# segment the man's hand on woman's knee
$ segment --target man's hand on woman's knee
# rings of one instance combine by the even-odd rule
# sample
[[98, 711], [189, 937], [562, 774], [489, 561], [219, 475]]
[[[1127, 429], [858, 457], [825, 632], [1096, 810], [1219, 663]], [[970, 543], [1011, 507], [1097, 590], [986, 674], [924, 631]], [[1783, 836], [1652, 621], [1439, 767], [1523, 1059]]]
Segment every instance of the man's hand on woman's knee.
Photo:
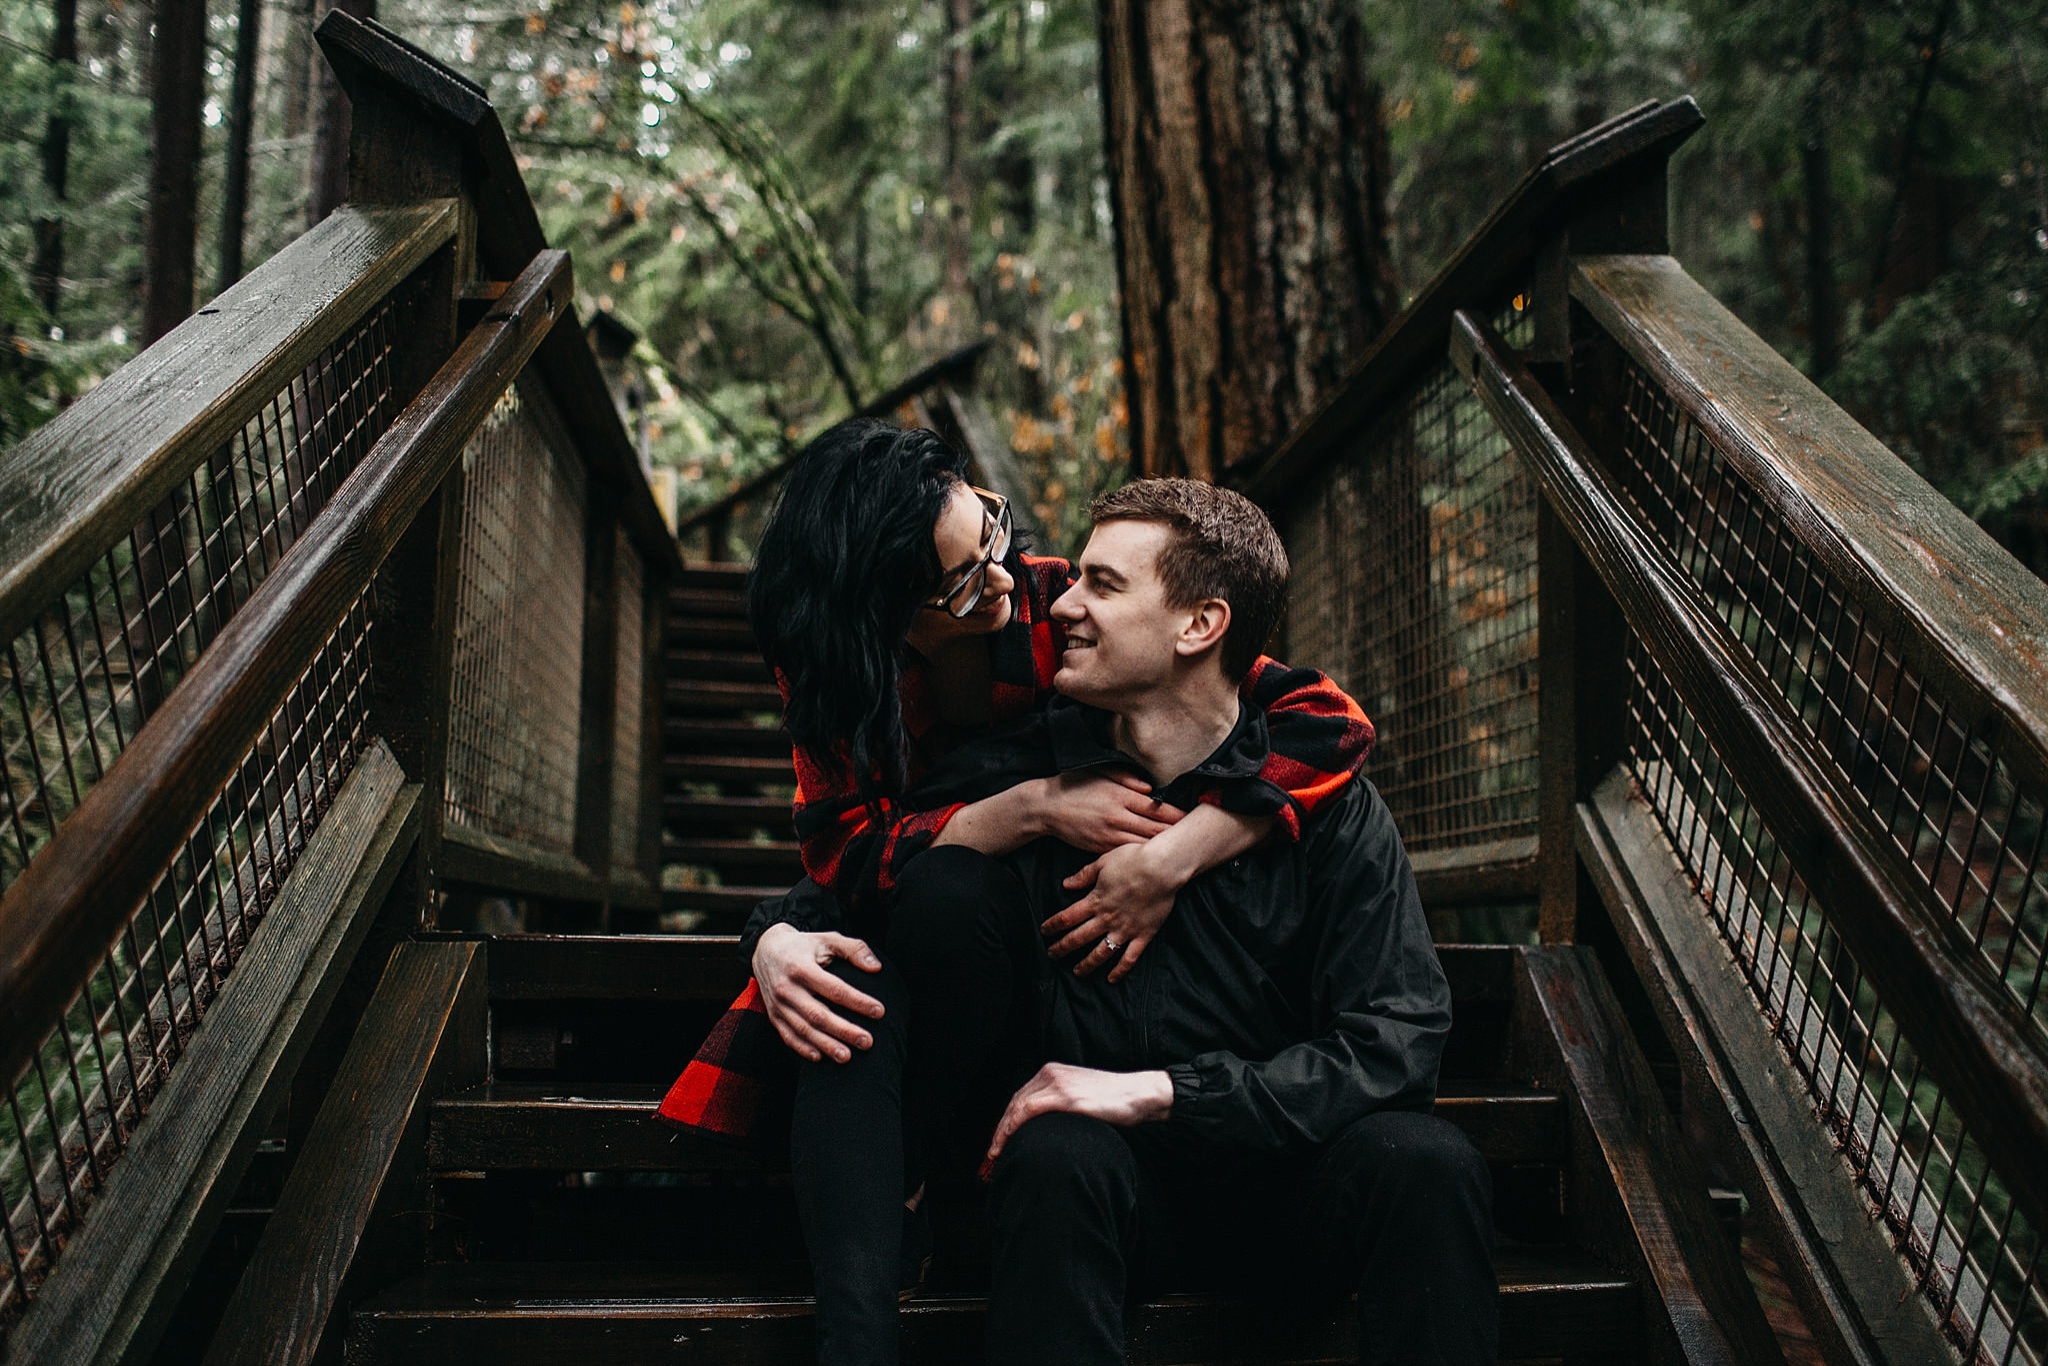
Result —
[[833, 1007], [878, 1020], [884, 1013], [883, 1004], [833, 975], [828, 966], [837, 958], [869, 973], [881, 971], [881, 962], [863, 941], [838, 933], [799, 931], [788, 925], [773, 925], [759, 937], [752, 963], [753, 973], [759, 985], [766, 1014], [786, 1045], [801, 1056], [815, 1062], [827, 1057], [842, 1063], [851, 1059], [852, 1050], [872, 1047], [872, 1034]]

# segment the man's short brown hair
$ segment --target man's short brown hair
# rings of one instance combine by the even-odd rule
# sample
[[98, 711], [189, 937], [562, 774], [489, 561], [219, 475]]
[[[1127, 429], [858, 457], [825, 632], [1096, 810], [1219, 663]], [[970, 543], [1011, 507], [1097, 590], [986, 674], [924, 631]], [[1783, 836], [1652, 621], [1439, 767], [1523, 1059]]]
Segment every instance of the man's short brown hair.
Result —
[[1241, 679], [1256, 661], [1280, 617], [1289, 569], [1285, 548], [1269, 520], [1253, 502], [1238, 493], [1210, 484], [1182, 479], [1157, 478], [1134, 481], [1097, 498], [1090, 511], [1095, 525], [1121, 519], [1164, 523], [1172, 533], [1158, 560], [1157, 569], [1168, 605], [1189, 608], [1209, 598], [1223, 599], [1231, 607], [1231, 622], [1222, 645], [1221, 663], [1230, 678]]

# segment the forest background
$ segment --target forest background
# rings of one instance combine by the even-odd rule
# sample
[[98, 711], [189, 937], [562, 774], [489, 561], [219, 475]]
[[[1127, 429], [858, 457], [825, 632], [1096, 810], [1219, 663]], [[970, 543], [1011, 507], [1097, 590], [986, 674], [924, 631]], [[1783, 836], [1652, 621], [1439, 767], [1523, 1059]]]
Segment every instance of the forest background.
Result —
[[[948, 348], [986, 338], [977, 384], [1021, 460], [1049, 543], [1070, 548], [1090, 497], [1128, 474], [1112, 212], [1103, 154], [1096, 7], [1079, 0], [377, 0], [376, 18], [483, 84], [502, 113], [550, 239], [574, 253], [582, 312], [608, 311], [638, 334], [652, 460], [677, 472], [682, 509], [710, 500]], [[1672, 167], [1674, 252], [1714, 293], [2039, 573], [2048, 570], [2048, 0], [1357, 0], [1388, 154], [1389, 255], [1405, 303], [1548, 145], [1642, 100], [1694, 93], [1708, 121]], [[134, 353], [152, 328], [151, 285], [179, 269], [147, 246], [153, 119], [166, 97], [198, 102], [195, 196], [194, 306], [290, 240], [332, 201], [331, 93], [310, 29], [330, 0], [207, 0], [189, 89], [171, 91], [161, 42], [176, 0], [0, 0], [0, 447], [15, 440]]]

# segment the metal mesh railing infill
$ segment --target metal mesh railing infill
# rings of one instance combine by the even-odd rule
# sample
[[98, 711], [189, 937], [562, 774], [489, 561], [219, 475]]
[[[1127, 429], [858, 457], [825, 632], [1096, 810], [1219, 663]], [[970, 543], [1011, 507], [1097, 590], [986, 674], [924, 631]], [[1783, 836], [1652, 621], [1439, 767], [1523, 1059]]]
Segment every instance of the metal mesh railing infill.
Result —
[[[2041, 957], [2048, 916], [2042, 857], [2042, 795], [2020, 780], [1989, 735], [1968, 725], [1875, 622], [1649, 374], [1627, 361], [1616, 474], [1642, 521], [1761, 670], [1873, 824], [1888, 834], [1917, 877], [1924, 910], [1947, 921], [2037, 1022], [2042, 1020]], [[1630, 647], [1629, 764], [1775, 1035], [1965, 1360], [2009, 1364], [2048, 1359], [2048, 1279], [2040, 1235], [1989, 1162], [1833, 926], [1849, 908], [1826, 905], [1812, 893], [1671, 687], [1639, 647]]]
[[585, 590], [586, 474], [542, 393], [524, 385], [508, 389], [464, 451], [461, 567], [453, 651], [446, 808], [448, 825], [561, 856], [574, 856]]
[[7, 1250], [0, 1266], [0, 1329], [18, 1316], [105, 1185], [109, 1168], [125, 1148], [361, 751], [365, 738], [371, 608], [367, 594], [337, 629], [136, 911], [82, 989], [72, 998], [7, 1097], [7, 1113], [0, 1116], [0, 1221]]
[[[1290, 662], [1321, 668], [1361, 702], [1379, 737], [1366, 771], [1383, 794], [1411, 851], [1446, 849], [1535, 835], [1537, 818], [1537, 489], [1466, 383], [1446, 360], [1359, 432], [1279, 518], [1291, 561], [1286, 643]], [[1527, 308], [1509, 307], [1499, 321], [1513, 339], [1525, 342], [1531, 325]]]

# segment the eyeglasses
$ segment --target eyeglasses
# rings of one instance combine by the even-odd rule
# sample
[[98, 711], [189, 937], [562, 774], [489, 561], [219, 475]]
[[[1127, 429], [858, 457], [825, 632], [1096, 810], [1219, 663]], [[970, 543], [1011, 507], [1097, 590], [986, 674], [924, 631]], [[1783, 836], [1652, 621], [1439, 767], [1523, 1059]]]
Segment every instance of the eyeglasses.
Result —
[[925, 604], [929, 608], [946, 612], [954, 618], [964, 618], [974, 611], [982, 599], [989, 565], [1007, 556], [1012, 537], [1012, 517], [1007, 499], [1001, 495], [970, 485], [970, 489], [982, 503], [989, 527], [984, 552], [979, 562], [967, 570], [935, 599]]

